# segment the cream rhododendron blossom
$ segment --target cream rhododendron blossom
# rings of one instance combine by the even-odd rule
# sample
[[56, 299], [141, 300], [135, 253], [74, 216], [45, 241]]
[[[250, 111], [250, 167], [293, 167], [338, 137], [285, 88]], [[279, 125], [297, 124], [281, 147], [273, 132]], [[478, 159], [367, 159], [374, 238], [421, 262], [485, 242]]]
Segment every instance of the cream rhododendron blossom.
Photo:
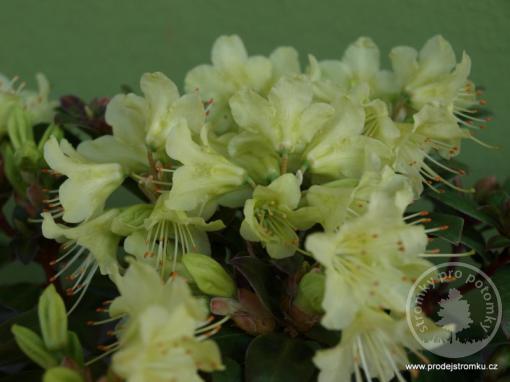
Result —
[[324, 103], [313, 103], [313, 90], [310, 83], [303, 79], [281, 78], [271, 90], [267, 98], [262, 97], [252, 90], [247, 89], [239, 92], [231, 98], [230, 104], [234, 118], [244, 133], [262, 136], [266, 139], [276, 152], [285, 155], [302, 152], [315, 135], [333, 115], [334, 110], [331, 106]]
[[74, 306], [75, 307], [84, 295], [93, 277], [98, 269], [102, 275], [113, 275], [117, 273], [119, 267], [116, 256], [118, 244], [121, 238], [110, 230], [112, 222], [119, 210], [112, 209], [102, 214], [77, 226], [71, 227], [56, 223], [51, 214], [43, 213], [42, 233], [47, 238], [63, 243], [62, 248], [63, 253], [54, 261], [54, 265], [67, 261], [53, 278], [55, 279], [62, 274], [68, 275], [73, 284], [68, 290], [69, 295], [80, 294]]
[[250, 88], [257, 92], [263, 91], [269, 86], [272, 76], [271, 60], [262, 56], [249, 56], [241, 39], [236, 35], [218, 37], [212, 48], [211, 57], [212, 65], [200, 65], [189, 71], [185, 79], [185, 87], [187, 92], [192, 93], [197, 92], [203, 100], [210, 103], [210, 117], [215, 123], [216, 129], [221, 132], [231, 128], [231, 117], [228, 105], [230, 97], [237, 91], [244, 88]]
[[235, 165], [227, 159], [207, 146], [198, 144], [194, 142], [189, 128], [184, 120], [180, 120], [171, 131], [167, 140], [166, 151], [170, 157], [181, 162], [182, 166], [177, 169], [173, 175], [173, 185], [167, 200], [167, 206], [171, 209], [187, 211], [202, 207], [208, 202], [228, 193], [235, 191], [241, 187], [246, 181], [246, 173], [244, 169]]
[[[42, 336], [18, 326], [12, 330], [19, 347], [36, 363], [46, 369], [44, 380], [74, 368], [66, 377], [79, 380], [90, 376], [90, 365], [107, 355], [111, 361], [94, 365], [94, 378], [133, 382], [199, 382], [245, 375], [246, 379], [296, 379], [295, 356], [299, 355], [303, 380], [329, 382], [405, 380], [401, 373], [408, 361], [408, 351], [421, 357], [420, 347], [404, 319], [410, 308], [410, 292], [424, 284], [414, 285], [432, 266], [429, 257], [466, 257], [476, 252], [446, 254], [426, 246], [444, 238], [454, 250], [472, 244], [462, 238], [464, 223], [485, 232], [493, 218], [491, 210], [477, 209], [478, 224], [448, 214], [455, 209], [472, 215], [479, 196], [494, 185], [477, 184], [482, 191], [456, 206], [454, 192], [440, 195], [448, 187], [465, 192], [458, 177], [464, 172], [447, 162], [459, 154], [464, 139], [478, 141], [473, 132], [486, 110], [474, 109], [478, 93], [469, 76], [471, 62], [466, 53], [458, 64], [452, 48], [440, 35], [430, 39], [420, 51], [402, 46], [390, 51], [391, 71], [383, 68], [380, 50], [370, 38], [363, 36], [348, 46], [341, 60], [325, 60], [308, 55], [309, 65], [302, 70], [298, 53], [293, 47], [278, 47], [266, 56], [249, 56], [239, 36], [220, 36], [213, 45], [210, 64], [195, 67], [186, 74], [184, 92], [162, 72], [145, 73], [140, 77], [140, 93], [118, 94], [108, 101], [60, 105], [55, 116], [45, 80], [40, 80], [40, 93], [27, 92], [0, 76], [0, 156], [17, 204], [25, 209], [31, 223], [38, 223], [37, 214], [42, 210], [42, 234], [61, 244], [62, 253], [54, 258], [51, 244], [43, 241], [39, 262], [56, 268], [51, 282], [62, 275], [61, 285], [70, 294], [79, 294], [70, 311], [86, 296], [87, 307], [100, 295], [108, 298], [96, 312], [110, 317], [97, 317], [90, 325], [112, 324], [98, 347], [105, 352], [84, 361], [76, 334], [67, 329], [65, 305], [53, 291], [54, 307], [42, 300]], [[341, 331], [341, 340], [333, 346], [312, 333], [319, 330]], [[487, 267], [492, 256], [474, 256], [473, 262]], [[420, 210], [422, 198], [433, 204], [433, 214]], [[283, 361], [266, 368], [268, 358], [277, 354]], [[435, 334], [447, 337], [448, 324]], [[9, 221], [0, 226], [11, 237]], [[204, 375], [227, 368], [225, 374]], [[442, 297], [440, 289], [429, 298]]]
[[340, 95], [332, 102], [335, 112], [332, 120], [322, 129], [316, 135], [310, 143], [303, 154], [305, 165], [313, 173], [328, 176], [335, 179], [347, 177], [358, 178], [366, 171], [382, 169], [392, 158], [391, 148], [381, 141], [366, 135], [362, 135], [366, 118], [362, 100], [357, 95], [352, 97]]
[[[351, 381], [353, 374], [355, 382], [370, 381], [376, 378], [380, 381], [387, 382], [396, 377], [398, 381], [405, 381], [400, 371], [409, 363], [408, 350], [425, 359], [420, 353], [420, 346], [412, 336], [410, 330], [404, 317], [399, 316], [395, 317], [381, 310], [373, 309], [364, 309], [357, 314], [353, 323], [342, 331], [342, 337], [340, 343], [332, 348], [318, 351], [313, 359], [320, 371], [318, 382]], [[437, 336], [447, 337], [438, 329], [434, 331]]]
[[[101, 160], [101, 153], [103, 157], [102, 162], [118, 155], [118, 160], [130, 165], [136, 169], [140, 166], [147, 163], [146, 145], [156, 151], [164, 148], [167, 136], [174, 123], [180, 119], [185, 119], [193, 132], [199, 133], [205, 120], [205, 113], [202, 102], [196, 94], [187, 94], [180, 96], [177, 87], [170, 79], [160, 72], [146, 73], [140, 79], [140, 87], [144, 96], [138, 96], [134, 94], [120, 95], [115, 96], [107, 107], [106, 119], [113, 129], [113, 137], [100, 137], [94, 141], [98, 149], [93, 152], [94, 146], [90, 143], [82, 144], [82, 151]], [[127, 150], [131, 150], [131, 158], [129, 158]], [[112, 145], [109, 151], [107, 145]]]
[[[400, 266], [419, 258], [426, 251], [427, 237], [424, 226], [407, 224], [403, 217], [403, 211], [396, 205], [394, 197], [385, 192], [375, 192], [371, 197], [366, 213], [345, 223], [336, 233], [316, 233], [307, 237], [306, 247], [326, 269], [326, 285], [323, 303], [325, 314], [321, 321], [324, 326], [331, 329], [343, 329], [350, 324], [360, 309], [366, 306], [381, 307], [402, 313], [405, 308], [405, 302], [412, 283]], [[431, 266], [427, 261], [418, 261], [414, 264], [425, 271]]]
[[110, 163], [114, 162], [120, 164], [129, 172], [134, 171], [136, 172], [146, 170], [149, 166], [148, 159], [148, 151], [145, 141], [147, 122], [148, 107], [144, 98], [131, 93], [129, 94], [120, 94], [113, 97], [108, 104], [105, 115], [105, 120], [112, 128], [112, 135], [106, 135], [96, 139], [82, 142], [78, 147], [78, 152], [87, 158], [94, 161]]
[[29, 117], [32, 124], [45, 123], [51, 123], [55, 114], [55, 109], [58, 103], [49, 99], [50, 85], [47, 79], [44, 75], [39, 73], [36, 77], [38, 87], [38, 91], [24, 89], [25, 83], [16, 84], [17, 78], [11, 80], [0, 73], [0, 137], [5, 132], [8, 116], [15, 106], [19, 106], [24, 110]]
[[299, 248], [299, 240], [296, 230], [308, 228], [317, 221], [317, 214], [314, 208], [308, 207], [298, 208], [301, 196], [299, 180], [292, 174], [285, 174], [275, 180], [268, 187], [258, 186], [253, 193], [253, 198], [246, 201], [244, 207], [244, 219], [241, 226], [241, 235], [247, 240], [261, 242], [266, 248], [270, 256], [274, 258], [284, 258], [293, 255]]
[[113, 370], [127, 381], [139, 382], [166, 381], [172, 380], [178, 382], [203, 381], [198, 372], [209, 372], [223, 369], [219, 349], [213, 341], [208, 339], [207, 327], [201, 329], [207, 318], [207, 312], [204, 302], [192, 296], [191, 291], [182, 277], [176, 276], [163, 283], [154, 269], [145, 264], [133, 261], [125, 276], [116, 280], [121, 296], [114, 300], [110, 308], [110, 314], [114, 316], [125, 315], [125, 319], [119, 329], [119, 348], [113, 357], [112, 364]]
[[107, 199], [123, 182], [125, 175], [120, 165], [115, 163], [101, 164], [95, 163], [85, 159], [64, 139], [59, 143], [53, 136], [46, 144], [44, 148], [44, 157], [51, 169], [68, 177], [59, 188], [58, 196], [52, 205], [56, 206], [61, 205], [63, 212], [62, 218], [68, 223], [77, 223], [87, 219], [101, 212]]
[[312, 186], [307, 190], [305, 198], [306, 204], [314, 207], [319, 211], [320, 223], [326, 232], [333, 232], [339, 229], [343, 223], [349, 220], [365, 213], [367, 209], [371, 195], [376, 191], [385, 191], [395, 195], [395, 204], [403, 212], [413, 199], [413, 191], [407, 177], [395, 173], [388, 165], [382, 172], [365, 172], [361, 179], [357, 179], [349, 178]]
[[347, 48], [341, 61], [335, 60], [326, 60], [319, 62], [319, 66], [322, 79], [328, 80], [338, 85], [343, 89], [348, 90], [360, 84], [367, 84], [370, 89], [371, 97], [392, 94], [398, 92], [391, 72], [380, 69], [380, 51], [376, 44], [368, 37], [360, 37]]
[[433, 182], [442, 182], [453, 188], [458, 188], [439, 175], [439, 169], [445, 170], [456, 175], [463, 175], [462, 170], [453, 169], [434, 158], [434, 153], [445, 159], [449, 159], [460, 153], [461, 140], [470, 137], [469, 132], [459, 126], [454, 117], [447, 113], [444, 108], [426, 105], [419, 112], [414, 115], [414, 124], [397, 124], [400, 131], [400, 137], [395, 144], [395, 159], [394, 166], [395, 170], [407, 175], [414, 184], [417, 195], [421, 194], [422, 184], [432, 185]]
[[[221, 220], [206, 222], [203, 217], [194, 215], [193, 211], [189, 212], [169, 209], [166, 204], [168, 193], [161, 195], [150, 214], [144, 221], [144, 225], [143, 230], [145, 234], [144, 240], [145, 246], [144, 257], [153, 258], [157, 268], [161, 270], [163, 274], [167, 266], [172, 272], [176, 270], [177, 259], [180, 255], [192, 252], [197, 252], [209, 255], [211, 251], [209, 242], [207, 232], [220, 230], [225, 227]], [[135, 240], [141, 236], [136, 236], [131, 239]]]
[[444, 106], [454, 113], [459, 113], [459, 117], [465, 116], [468, 108], [476, 103], [476, 92], [473, 84], [468, 78], [470, 72], [471, 62], [469, 56], [464, 53], [461, 62], [457, 65], [455, 54], [450, 44], [441, 36], [436, 36], [427, 41], [419, 53], [413, 48], [404, 46], [395, 48], [391, 51], [390, 56], [397, 81], [405, 92], [409, 94], [413, 108], [418, 110], [427, 104], [434, 104]]

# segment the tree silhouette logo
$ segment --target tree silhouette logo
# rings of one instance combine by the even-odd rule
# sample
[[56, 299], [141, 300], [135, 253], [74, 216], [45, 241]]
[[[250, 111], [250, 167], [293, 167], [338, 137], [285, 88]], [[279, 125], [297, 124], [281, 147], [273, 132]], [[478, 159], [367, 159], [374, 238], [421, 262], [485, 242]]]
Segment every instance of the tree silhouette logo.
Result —
[[448, 297], [439, 301], [440, 310], [437, 312], [441, 319], [435, 323], [445, 328], [445, 325], [450, 325], [452, 321], [456, 321], [457, 325], [454, 326], [454, 330], [451, 331], [451, 342], [456, 341], [456, 333], [469, 328], [473, 322], [469, 308], [470, 308], [468, 301], [464, 299], [460, 291], [455, 288], [451, 288], [448, 293]]
[[491, 279], [483, 272], [471, 265], [457, 262], [451, 262], [434, 266], [422, 274], [413, 285], [408, 296], [406, 313], [409, 326], [414, 336], [423, 347], [434, 353], [445, 357], [454, 358], [464, 357], [475, 353], [487, 345], [496, 333], [500, 325], [502, 308], [499, 294]]

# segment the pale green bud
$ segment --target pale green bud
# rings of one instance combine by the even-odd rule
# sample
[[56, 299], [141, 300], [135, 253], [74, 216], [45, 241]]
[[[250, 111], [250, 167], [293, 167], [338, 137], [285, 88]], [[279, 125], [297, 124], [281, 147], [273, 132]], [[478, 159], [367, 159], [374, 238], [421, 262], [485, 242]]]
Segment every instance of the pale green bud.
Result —
[[153, 209], [153, 206], [149, 204], [137, 204], [124, 209], [113, 219], [111, 227], [111, 231], [119, 235], [123, 236], [127, 236], [140, 229], [143, 228], [145, 219], [149, 217]]
[[64, 352], [75, 361], [78, 365], [83, 366], [84, 364], [84, 358], [83, 349], [77, 334], [69, 330], [68, 335], [68, 342], [67, 347]]
[[68, 368], [62, 367], [55, 367], [46, 371], [43, 377], [43, 382], [83, 382], [84, 380], [80, 374], [73, 370]]
[[235, 283], [229, 275], [220, 264], [210, 257], [205, 255], [194, 253], [189, 253], [184, 255], [182, 260], [186, 268], [191, 275], [194, 281], [202, 292], [209, 295], [224, 297], [232, 297], [236, 290]]
[[45, 290], [39, 299], [38, 308], [38, 315], [42, 334], [46, 347], [51, 350], [59, 350], [64, 349], [67, 345], [68, 340], [67, 327], [67, 318], [65, 306], [63, 300], [56, 291], [54, 286], [51, 283]]
[[298, 292], [294, 302], [299, 308], [308, 313], [320, 313], [323, 311], [322, 306], [322, 302], [324, 297], [325, 281], [325, 275], [315, 271], [311, 271], [303, 276], [298, 287]]
[[47, 369], [56, 366], [58, 363], [57, 359], [47, 350], [41, 338], [33, 331], [25, 327], [17, 325], [13, 325], [11, 330], [19, 347], [30, 359], [43, 368]]
[[11, 112], [7, 121], [7, 129], [10, 140], [16, 150], [23, 148], [27, 143], [34, 143], [34, 139], [33, 132], [29, 117], [24, 111], [22, 107], [20, 106], [14, 108]]
[[44, 146], [47, 141], [53, 136], [57, 138], [57, 140], [60, 140], [65, 137], [63, 131], [58, 125], [52, 124], [47, 127], [42, 136], [39, 140], [37, 146], [38, 150], [42, 153], [44, 152]]
[[21, 175], [21, 173], [15, 159], [15, 154], [12, 145], [6, 142], [2, 146], [0, 149], [3, 158], [4, 164], [4, 171], [7, 178], [11, 186], [16, 189], [16, 191], [22, 195], [24, 195], [26, 191], [27, 186]]

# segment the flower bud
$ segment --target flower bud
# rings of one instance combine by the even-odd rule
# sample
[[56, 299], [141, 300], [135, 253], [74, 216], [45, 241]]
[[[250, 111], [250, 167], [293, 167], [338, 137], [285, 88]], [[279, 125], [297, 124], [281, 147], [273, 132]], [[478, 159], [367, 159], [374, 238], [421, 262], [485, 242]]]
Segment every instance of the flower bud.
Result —
[[83, 382], [84, 380], [80, 374], [73, 370], [68, 368], [62, 367], [55, 367], [46, 371], [43, 377], [43, 382]]
[[10, 184], [14, 188], [22, 195], [25, 193], [27, 185], [23, 179], [15, 158], [15, 153], [11, 144], [5, 144], [0, 147], [0, 150], [3, 160], [4, 173]]
[[67, 345], [68, 340], [67, 325], [67, 318], [65, 306], [63, 301], [56, 291], [54, 285], [49, 285], [40, 297], [38, 307], [38, 315], [42, 334], [46, 347], [51, 350], [59, 350], [64, 349]]
[[60, 140], [65, 137], [63, 131], [58, 125], [54, 124], [50, 124], [45, 130], [42, 136], [39, 140], [37, 144], [37, 148], [42, 154], [44, 151], [44, 147], [45, 143], [49, 140], [51, 136], [54, 136], [58, 139], [56, 140]]
[[68, 344], [65, 353], [75, 361], [79, 365], [83, 367], [84, 363], [84, 358], [83, 349], [77, 334], [69, 330], [68, 335]]
[[210, 301], [210, 305], [209, 303], [211, 313], [223, 316], [232, 315], [238, 311], [242, 309], [242, 305], [236, 300], [231, 298], [217, 297], [213, 297]]
[[9, 115], [7, 122], [7, 129], [10, 140], [15, 150], [21, 149], [28, 143], [34, 143], [32, 127], [28, 116], [20, 105], [13, 108]]
[[149, 217], [154, 207], [149, 204], [137, 204], [132, 206], [131, 206], [124, 209], [113, 219], [111, 227], [112, 232], [122, 236], [127, 236], [139, 229], [143, 227], [144, 220]]
[[272, 314], [264, 305], [256, 294], [246, 289], [239, 289], [238, 294], [239, 303], [241, 304], [242, 308], [232, 315], [232, 319], [238, 327], [252, 335], [265, 334], [273, 332], [276, 326], [276, 322]]
[[315, 271], [311, 271], [303, 276], [299, 283], [297, 295], [294, 301], [295, 305], [296, 305], [305, 312], [310, 313], [322, 313], [322, 301], [324, 296], [325, 280], [325, 275]]
[[30, 359], [43, 368], [47, 369], [56, 366], [58, 363], [57, 359], [46, 349], [42, 340], [35, 332], [25, 327], [17, 325], [13, 325], [11, 330], [19, 347]]
[[182, 260], [186, 268], [191, 275], [194, 281], [202, 292], [209, 295], [224, 297], [232, 297], [236, 291], [236, 287], [232, 279], [219, 263], [210, 257], [205, 255], [194, 253], [189, 253], [184, 255]]

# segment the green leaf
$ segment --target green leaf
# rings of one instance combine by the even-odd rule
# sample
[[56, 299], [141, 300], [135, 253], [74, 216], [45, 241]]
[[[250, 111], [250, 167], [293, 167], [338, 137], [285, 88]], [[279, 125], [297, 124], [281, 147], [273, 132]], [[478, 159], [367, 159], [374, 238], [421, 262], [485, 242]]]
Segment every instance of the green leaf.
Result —
[[279, 296], [283, 288], [281, 288], [275, 276], [274, 271], [270, 265], [257, 258], [249, 256], [240, 256], [230, 260], [230, 264], [234, 266], [246, 279], [254, 290], [257, 295], [265, 306], [276, 316], [280, 316], [279, 300]]
[[495, 250], [502, 249], [509, 247], [510, 247], [510, 239], [506, 237], [499, 235], [492, 237], [488, 240], [487, 248], [491, 250]]
[[278, 382], [282, 381], [305, 382], [311, 381], [316, 369], [311, 361], [314, 354], [314, 350], [306, 341], [290, 338], [282, 334], [268, 334], [257, 337], [250, 345], [246, 354], [245, 373], [245, 378], [247, 382]]
[[484, 212], [480, 210], [478, 206], [473, 199], [471, 199], [458, 192], [448, 190], [442, 193], [438, 193], [430, 192], [427, 196], [439, 202], [465, 214], [481, 222], [491, 225], [497, 225], [497, 221], [493, 218]]
[[437, 231], [432, 234], [435, 236], [440, 237], [456, 245], [460, 243], [464, 226], [464, 220], [460, 217], [453, 215], [434, 212], [429, 215], [429, 216], [432, 221], [429, 225], [430, 228], [434, 227], [447, 226], [449, 229]]
[[21, 325], [35, 330], [38, 326], [37, 313], [35, 308], [31, 310], [3, 322], [0, 326], [0, 366], [12, 364], [27, 358], [18, 346], [11, 331], [11, 327], [15, 324]]
[[222, 355], [233, 359], [239, 362], [243, 362], [245, 353], [248, 346], [253, 339], [253, 337], [249, 336], [245, 332], [235, 328], [224, 326], [218, 333], [210, 338], [215, 341], [219, 347]]
[[[41, 285], [28, 283], [21, 283], [19, 284], [0, 286], [0, 304], [10, 308], [16, 311], [24, 311], [28, 310], [37, 304], [37, 303], [42, 287]], [[14, 289], [16, 292], [12, 293]]]
[[510, 266], [506, 266], [499, 269], [494, 275], [492, 279], [500, 295], [502, 305], [503, 313], [502, 311], [501, 327], [507, 338], [510, 338]]
[[303, 255], [299, 254], [292, 255], [294, 256], [281, 259], [272, 259], [272, 263], [279, 269], [283, 272], [289, 275], [294, 274], [300, 270], [303, 263], [304, 259]]
[[322, 325], [317, 324], [304, 334], [309, 338], [327, 347], [332, 347], [336, 345], [340, 342], [341, 336], [341, 331], [335, 331], [324, 328]]
[[217, 372], [212, 373], [212, 382], [242, 382], [242, 369], [240, 365], [235, 361], [227, 357], [224, 357], [223, 362], [225, 366], [225, 370]]
[[58, 365], [58, 361], [45, 346], [40, 336], [32, 330], [19, 325], [13, 325], [11, 330], [14, 335], [17, 344], [22, 351], [34, 362], [43, 368], [47, 369]]
[[485, 240], [482, 234], [478, 231], [470, 226], [466, 226], [464, 229], [463, 234], [461, 239], [461, 243], [476, 251], [479, 254], [483, 256], [486, 252], [485, 245]]

